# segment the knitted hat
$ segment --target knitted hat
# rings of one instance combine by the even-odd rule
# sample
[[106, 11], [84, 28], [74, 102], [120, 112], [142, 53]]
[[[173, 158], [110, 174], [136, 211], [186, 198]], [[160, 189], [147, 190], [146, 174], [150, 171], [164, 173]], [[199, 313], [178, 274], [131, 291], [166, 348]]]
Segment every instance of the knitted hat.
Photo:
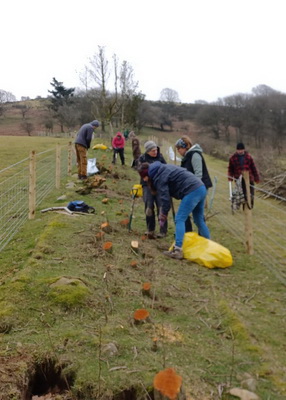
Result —
[[245, 147], [243, 143], [238, 143], [236, 147], [237, 150], [244, 150], [245, 148]]
[[145, 162], [141, 164], [138, 169], [138, 172], [142, 179], [146, 177], [147, 176], [148, 176], [149, 167], [149, 163]]
[[98, 120], [95, 120], [90, 123], [90, 124], [95, 127], [99, 127], [100, 124]]
[[139, 174], [143, 180], [147, 175], [148, 177], [148, 169], [143, 169], [139, 171]]
[[151, 141], [147, 141], [144, 145], [146, 152], [147, 153], [151, 151], [151, 150], [155, 148], [157, 149], [157, 146], [155, 142], [150, 140]]

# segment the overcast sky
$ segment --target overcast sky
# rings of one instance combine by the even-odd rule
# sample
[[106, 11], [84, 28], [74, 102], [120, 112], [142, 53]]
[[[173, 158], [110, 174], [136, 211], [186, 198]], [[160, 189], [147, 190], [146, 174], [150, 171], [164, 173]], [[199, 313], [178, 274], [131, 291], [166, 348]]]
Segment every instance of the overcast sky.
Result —
[[79, 73], [89, 64], [89, 60], [98, 50], [98, 46], [105, 46], [107, 56], [111, 58], [114, 53], [118, 56], [120, 62], [127, 60], [134, 69], [136, 79], [139, 83], [139, 88], [148, 100], [159, 100], [161, 89], [170, 88], [177, 91], [181, 101], [190, 103], [196, 100], [214, 101], [220, 98], [240, 92], [249, 94], [254, 86], [264, 84], [286, 93], [285, 19], [286, 9], [286, 0], [280, 0], [98, 0], [9, 0], [1, 4], [0, 22], [1, 34], [0, 89], [11, 92], [19, 101], [22, 95], [34, 98], [39, 95], [45, 97], [52, 88], [50, 83], [54, 77], [66, 87], [80, 87]]

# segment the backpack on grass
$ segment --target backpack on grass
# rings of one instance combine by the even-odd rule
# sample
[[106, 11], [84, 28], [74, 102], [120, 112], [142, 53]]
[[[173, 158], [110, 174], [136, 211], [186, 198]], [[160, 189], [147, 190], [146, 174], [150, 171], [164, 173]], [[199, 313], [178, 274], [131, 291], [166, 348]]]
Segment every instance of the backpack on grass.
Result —
[[72, 201], [68, 203], [67, 208], [71, 211], [75, 212], [90, 213], [95, 213], [95, 208], [87, 205], [84, 201], [79, 201], [75, 200], [77, 201]]

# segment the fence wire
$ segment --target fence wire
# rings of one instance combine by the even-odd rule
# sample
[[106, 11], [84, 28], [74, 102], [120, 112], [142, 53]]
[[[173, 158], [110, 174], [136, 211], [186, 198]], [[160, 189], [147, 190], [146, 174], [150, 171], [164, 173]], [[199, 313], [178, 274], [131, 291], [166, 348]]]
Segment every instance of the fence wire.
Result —
[[[20, 229], [24, 223], [28, 220], [29, 212], [29, 177], [30, 173], [29, 166], [29, 157], [0, 171], [0, 251], [2, 251]], [[56, 186], [56, 150], [52, 149], [41, 153], [36, 154], [36, 205], [38, 206]], [[61, 147], [60, 166], [60, 176], [64, 177], [68, 175], [68, 146]], [[75, 163], [74, 156], [70, 162]]]
[[[286, 286], [286, 236], [284, 231], [286, 224], [286, 199], [261, 189], [257, 188], [255, 191], [254, 207], [252, 213], [254, 255], [258, 258], [262, 265], [267, 269], [282, 283]], [[208, 200], [214, 195], [213, 199], [212, 208], [210, 212], [213, 221], [220, 225], [241, 243], [245, 244], [245, 217], [242, 207], [233, 213], [231, 209], [231, 205], [227, 174], [227, 169], [224, 173], [212, 167], [211, 162], [208, 162], [208, 169], [213, 181], [216, 180], [216, 187], [209, 189]], [[174, 152], [173, 145], [164, 139], [161, 144], [161, 150], [165, 157], [167, 162], [175, 163], [180, 166], [180, 158]], [[212, 193], [214, 189], [215, 193]]]

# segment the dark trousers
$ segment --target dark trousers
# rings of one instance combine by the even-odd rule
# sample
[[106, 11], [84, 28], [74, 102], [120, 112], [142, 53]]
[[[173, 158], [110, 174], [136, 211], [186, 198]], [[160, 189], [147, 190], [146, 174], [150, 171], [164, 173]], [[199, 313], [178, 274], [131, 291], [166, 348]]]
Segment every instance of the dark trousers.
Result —
[[[250, 198], [251, 204], [249, 206], [250, 209], [252, 209], [254, 205], [254, 194], [255, 190], [254, 186], [254, 182], [250, 182]], [[242, 187], [245, 199], [247, 205], [247, 196], [245, 180], [243, 178], [242, 181]]]
[[119, 154], [121, 160], [121, 164], [123, 165], [125, 164], [124, 149], [125, 148], [120, 148], [116, 149], [113, 149], [113, 159], [112, 163], [115, 164], [116, 162], [116, 154]]
[[[146, 223], [148, 232], [152, 232], [155, 231], [156, 224], [156, 220], [155, 207], [156, 205], [157, 216], [157, 220], [160, 212], [160, 206], [159, 197], [155, 195], [152, 194], [148, 186], [143, 186], [143, 199], [145, 207]], [[167, 229], [168, 227], [167, 220], [162, 228], [161, 226], [160, 229], [160, 233], [165, 234], [167, 233]]]

